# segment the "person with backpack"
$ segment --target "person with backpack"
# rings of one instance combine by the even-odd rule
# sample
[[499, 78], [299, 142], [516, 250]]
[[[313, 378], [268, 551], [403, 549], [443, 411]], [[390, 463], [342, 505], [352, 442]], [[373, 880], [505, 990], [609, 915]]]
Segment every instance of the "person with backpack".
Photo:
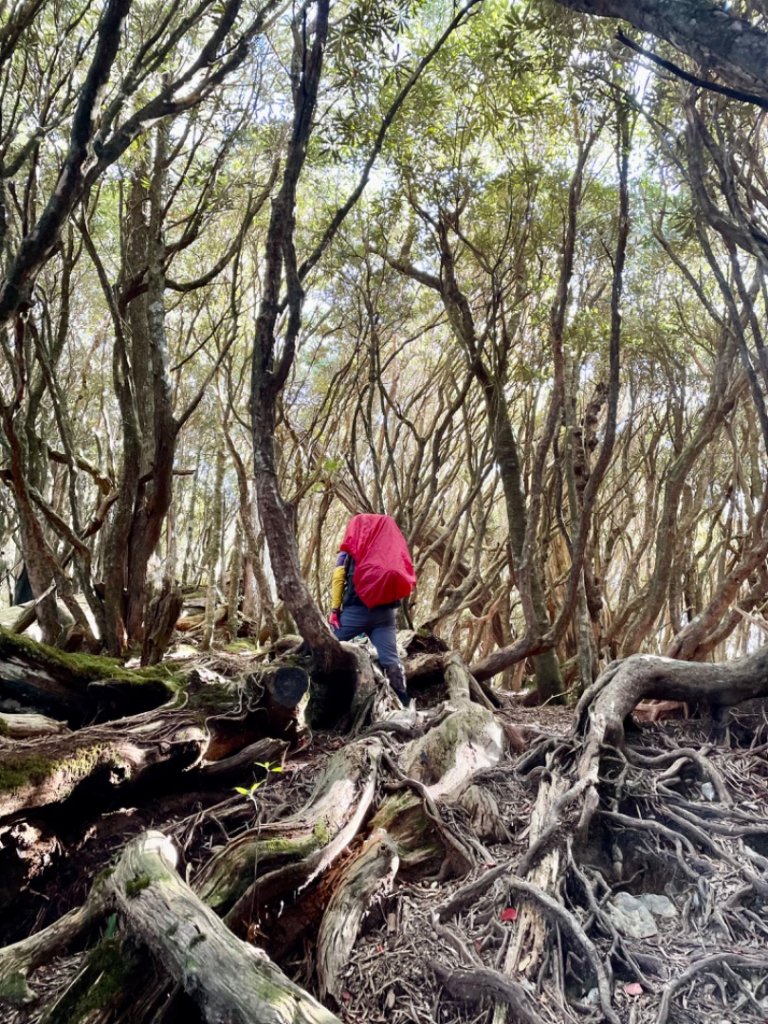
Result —
[[376, 649], [379, 661], [393, 689], [404, 707], [409, 703], [405, 671], [397, 653], [395, 615], [401, 600], [410, 594], [416, 581], [413, 565], [406, 541], [394, 520], [390, 516], [366, 513], [353, 516], [347, 526], [338, 554], [332, 582], [330, 625], [339, 640], [349, 640], [361, 634], [367, 635]]

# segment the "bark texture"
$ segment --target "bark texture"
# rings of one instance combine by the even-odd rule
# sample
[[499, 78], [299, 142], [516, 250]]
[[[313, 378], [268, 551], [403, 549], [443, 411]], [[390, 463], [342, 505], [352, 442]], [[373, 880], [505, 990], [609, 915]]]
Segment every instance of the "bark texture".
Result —
[[262, 951], [237, 939], [216, 915], [192, 891], [176, 873], [177, 856], [172, 844], [160, 833], [150, 832], [127, 846], [107, 883], [107, 892], [131, 932], [152, 951], [168, 972], [199, 1005], [205, 1020], [211, 1024], [251, 1024], [255, 1018], [264, 1024], [339, 1024], [337, 1018], [281, 972]]
[[701, 3], [697, 0], [642, 0], [636, 3], [629, 0], [558, 0], [563, 6], [587, 14], [624, 20], [639, 30], [666, 40], [707, 70], [715, 72], [723, 81], [734, 89], [753, 94], [764, 103], [768, 103], [768, 34], [724, 8]]

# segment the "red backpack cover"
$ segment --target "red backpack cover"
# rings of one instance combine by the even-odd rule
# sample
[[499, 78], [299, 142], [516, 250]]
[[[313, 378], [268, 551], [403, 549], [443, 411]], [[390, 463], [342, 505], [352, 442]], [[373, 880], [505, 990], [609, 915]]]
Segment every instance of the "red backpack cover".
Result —
[[394, 603], [408, 596], [417, 582], [413, 565], [406, 541], [395, 521], [390, 516], [375, 514], [358, 514], [349, 521], [340, 549], [351, 555], [355, 562], [353, 580], [355, 592], [368, 608]]

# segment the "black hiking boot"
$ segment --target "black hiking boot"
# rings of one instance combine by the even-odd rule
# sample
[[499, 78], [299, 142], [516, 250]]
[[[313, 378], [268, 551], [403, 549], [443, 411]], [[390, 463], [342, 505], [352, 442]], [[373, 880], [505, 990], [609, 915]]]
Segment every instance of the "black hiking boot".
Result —
[[401, 663], [385, 667], [385, 672], [387, 676], [391, 687], [404, 707], [408, 707], [410, 703], [410, 699], [407, 690], [405, 671]]

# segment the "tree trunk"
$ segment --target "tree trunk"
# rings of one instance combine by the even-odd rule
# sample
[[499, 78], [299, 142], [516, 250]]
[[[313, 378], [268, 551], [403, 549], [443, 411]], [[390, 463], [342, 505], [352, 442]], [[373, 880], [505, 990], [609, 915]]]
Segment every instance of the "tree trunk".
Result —
[[768, 102], [768, 34], [729, 10], [716, 7], [696, 7], [693, 13], [690, 0], [653, 0], [640, 4], [625, 0], [557, 0], [562, 6], [591, 15], [625, 20], [639, 30], [664, 39], [699, 63], [706, 72], [720, 76], [729, 87], [747, 94], [756, 93], [763, 103]]
[[213, 637], [217, 602], [217, 569], [219, 561], [223, 515], [224, 491], [223, 487], [225, 463], [223, 442], [220, 437], [217, 445], [213, 494], [209, 496], [209, 506], [211, 514], [208, 520], [208, 539], [205, 562], [207, 579], [205, 613], [203, 628], [202, 650], [210, 650]]
[[[279, 596], [293, 617], [302, 636], [313, 652], [321, 674], [351, 668], [348, 657], [327, 626], [302, 577], [295, 531], [294, 511], [281, 497], [275, 453], [275, 437], [277, 400], [291, 370], [300, 326], [303, 297], [294, 248], [296, 188], [304, 163], [318, 92], [328, 27], [329, 0], [319, 0], [313, 35], [308, 39], [296, 38], [298, 64], [301, 68], [301, 84], [294, 89], [294, 113], [293, 132], [286, 159], [281, 187], [274, 201], [267, 236], [263, 295], [257, 321], [252, 362], [251, 400], [255, 484], [259, 511]], [[281, 303], [280, 292], [284, 276], [289, 314], [279, 362], [275, 365], [275, 328]]]

